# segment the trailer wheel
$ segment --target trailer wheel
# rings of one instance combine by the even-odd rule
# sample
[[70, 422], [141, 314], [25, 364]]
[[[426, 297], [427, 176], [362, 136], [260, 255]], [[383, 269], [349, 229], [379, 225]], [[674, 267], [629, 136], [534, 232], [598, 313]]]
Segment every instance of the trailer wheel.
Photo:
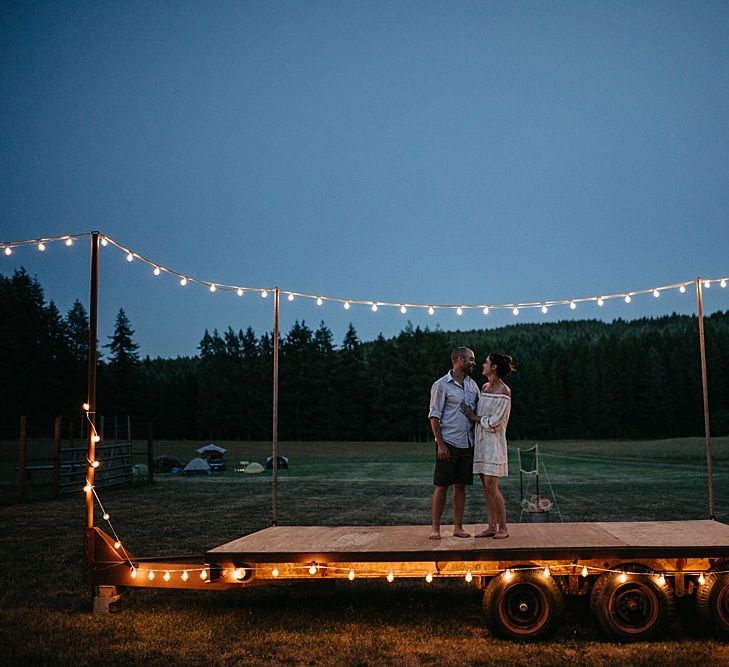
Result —
[[653, 571], [640, 565], [629, 565], [621, 567], [624, 577], [619, 572], [607, 572], [600, 576], [593, 589], [590, 601], [591, 608], [603, 631], [609, 636], [620, 641], [631, 642], [651, 639], [661, 632], [672, 617], [674, 602], [672, 589], [665, 581], [661, 583]]
[[493, 634], [501, 637], [518, 640], [534, 640], [549, 637], [559, 625], [563, 614], [564, 604], [562, 593], [553, 578], [545, 578], [540, 572], [528, 571], [515, 571], [508, 576], [504, 573], [492, 579], [484, 591], [483, 604], [487, 625]]
[[724, 573], [707, 574], [705, 583], [699, 586], [696, 596], [696, 602], [699, 615], [703, 622], [712, 627], [718, 637], [725, 640], [729, 640], [729, 574]]

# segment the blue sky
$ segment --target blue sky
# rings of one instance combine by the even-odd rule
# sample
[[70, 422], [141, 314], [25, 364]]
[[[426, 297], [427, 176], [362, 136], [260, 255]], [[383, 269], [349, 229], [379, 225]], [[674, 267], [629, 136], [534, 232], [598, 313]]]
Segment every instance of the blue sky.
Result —
[[[369, 2], [3, 2], [0, 25], [0, 239], [9, 240], [99, 230], [156, 262], [212, 282], [399, 303], [485, 304], [552, 300], [623, 292], [702, 277], [719, 278], [729, 275], [729, 3], [723, 2]], [[177, 282], [107, 247], [102, 254], [100, 336], [109, 335], [119, 306], [128, 313], [144, 355], [194, 354], [205, 328], [272, 329], [272, 302], [253, 294], [239, 297]], [[363, 339], [394, 335], [407, 324], [454, 329], [494, 327], [510, 323], [592, 317], [629, 318], [695, 310], [692, 291], [609, 303], [520, 312], [517, 319], [508, 311], [427, 312], [356, 306], [345, 312], [340, 303], [282, 302], [283, 332], [298, 318], [315, 328], [323, 319], [340, 343], [350, 320]], [[76, 298], [88, 299], [88, 247], [78, 242], [71, 249], [55, 243], [44, 253], [25, 247], [0, 258], [0, 273], [26, 265], [64, 312]], [[706, 311], [729, 309], [729, 291], [715, 286], [706, 293]]]

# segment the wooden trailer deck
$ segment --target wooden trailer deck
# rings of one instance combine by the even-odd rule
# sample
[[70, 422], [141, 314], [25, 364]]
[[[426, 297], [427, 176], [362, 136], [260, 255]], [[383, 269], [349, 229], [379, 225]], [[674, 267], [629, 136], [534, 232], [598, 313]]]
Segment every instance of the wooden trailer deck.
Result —
[[[286, 562], [291, 563], [353, 561], [367, 562], [398, 561], [420, 562], [433, 561], [505, 561], [562, 559], [667, 558], [729, 558], [729, 525], [711, 520], [673, 521], [510, 524], [510, 537], [502, 540], [487, 538], [457, 538], [452, 536], [452, 527], [441, 527], [442, 540], [428, 540], [430, 526], [357, 526], [335, 527], [309, 526], [281, 526], [268, 528], [245, 536], [207, 551], [205, 558], [208, 563], [232, 562], [237, 564]], [[473, 535], [484, 527], [471, 525], [464, 528]]]

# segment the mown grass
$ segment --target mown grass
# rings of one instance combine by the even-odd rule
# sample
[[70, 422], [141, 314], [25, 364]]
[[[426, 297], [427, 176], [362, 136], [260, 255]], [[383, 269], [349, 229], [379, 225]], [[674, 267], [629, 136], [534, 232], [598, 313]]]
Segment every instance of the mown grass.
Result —
[[[342, 582], [333, 597], [300, 596], [288, 586], [222, 592], [194, 592], [143, 590], [125, 592], [118, 615], [90, 616], [90, 593], [80, 579], [84, 517], [82, 496], [11, 504], [15, 482], [13, 442], [1, 444], [13, 461], [4, 463], [6, 505], [0, 508], [0, 555], [5, 579], [0, 591], [0, 653], [4, 664], [145, 665], [180, 664], [396, 665], [445, 664], [584, 665], [729, 664], [729, 646], [716, 642], [693, 621], [690, 603], [672, 626], [668, 641], [622, 646], [607, 642], [589, 622], [584, 601], [571, 602], [564, 624], [551, 642], [524, 646], [490, 637], [480, 615], [480, 591], [459, 581], [437, 581], [432, 585], [408, 582]], [[280, 452], [290, 457], [291, 468], [279, 472], [279, 522], [283, 524], [426, 524], [429, 520], [432, 465], [431, 444], [379, 443], [281, 443]], [[633, 520], [706, 518], [707, 513], [703, 439], [649, 442], [544, 442], [544, 458], [564, 520]], [[100, 495], [122, 540], [138, 556], [201, 554], [207, 549], [271, 524], [271, 474], [245, 475], [230, 471], [207, 479], [160, 475], [155, 484], [103, 490]], [[714, 439], [715, 499], [718, 519], [729, 522], [729, 438]], [[268, 443], [218, 443], [228, 448], [229, 469], [239, 460], [266, 460]], [[511, 519], [518, 517], [519, 486], [515, 454], [511, 452], [512, 474], [504, 486]], [[201, 443], [159, 443], [155, 451], [189, 458]], [[468, 493], [467, 522], [481, 521], [482, 502], [477, 486]], [[34, 495], [41, 497], [44, 489], [33, 486]]]

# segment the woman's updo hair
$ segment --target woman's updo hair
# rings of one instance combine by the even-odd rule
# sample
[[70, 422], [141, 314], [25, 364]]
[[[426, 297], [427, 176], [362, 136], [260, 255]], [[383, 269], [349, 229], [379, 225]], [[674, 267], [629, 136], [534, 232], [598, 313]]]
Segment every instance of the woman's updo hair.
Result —
[[496, 366], [498, 377], [502, 378], [517, 370], [514, 362], [511, 356], [497, 353], [489, 353], [487, 358], [492, 364]]

